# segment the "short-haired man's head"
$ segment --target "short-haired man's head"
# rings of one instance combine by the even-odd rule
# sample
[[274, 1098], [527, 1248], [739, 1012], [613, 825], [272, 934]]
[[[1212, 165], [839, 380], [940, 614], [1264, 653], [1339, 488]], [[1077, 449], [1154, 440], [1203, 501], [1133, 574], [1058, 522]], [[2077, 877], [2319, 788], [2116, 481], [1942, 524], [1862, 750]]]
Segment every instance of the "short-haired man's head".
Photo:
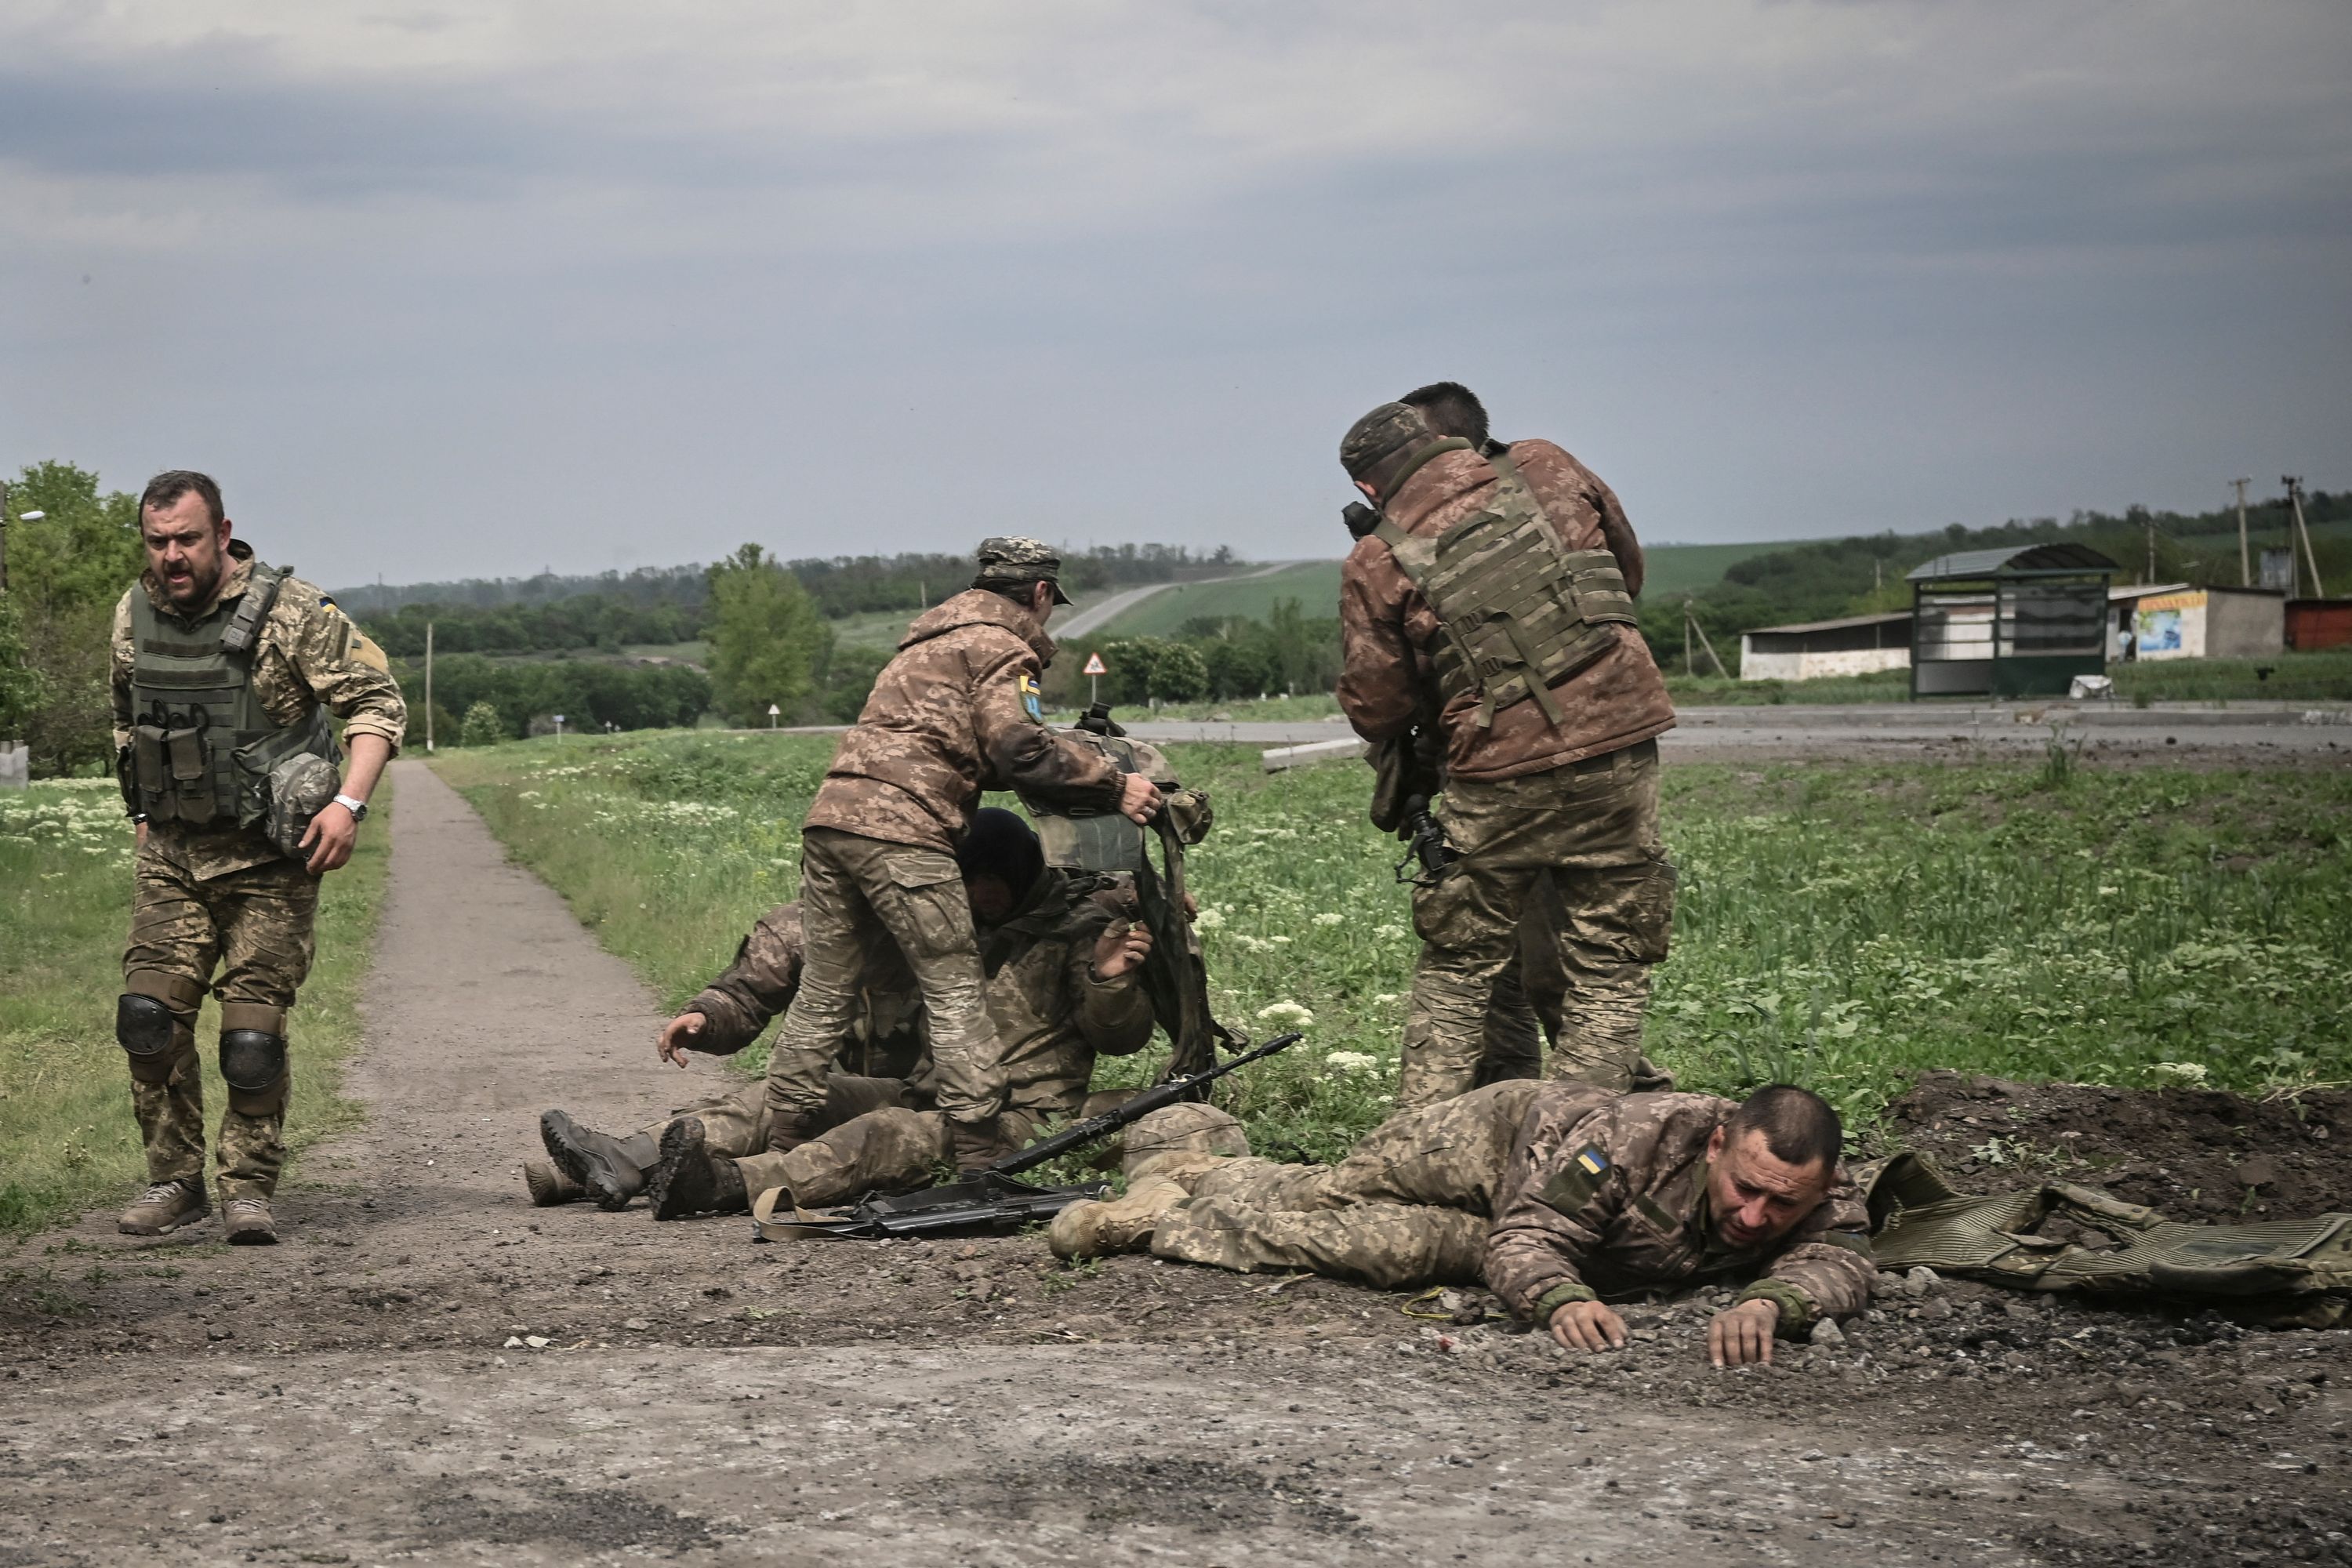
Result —
[[202, 498], [210, 521], [216, 527], [226, 517], [221, 493], [215, 481], [204, 473], [191, 470], [168, 470], [158, 474], [148, 482], [140, 498], [140, 510], [142, 514], [151, 509], [161, 510], [169, 509], [183, 498], [192, 493]]
[[1774, 1085], [1759, 1090], [1734, 1110], [1709, 1140], [1709, 1198], [1718, 1239], [1736, 1249], [1759, 1247], [1786, 1234], [1821, 1205], [1833, 1179], [1843, 1146], [1843, 1126], [1835, 1110], [1812, 1091], [1789, 1085]]
[[1489, 437], [1488, 416], [1477, 396], [1460, 383], [1441, 380], [1407, 393], [1400, 401], [1421, 410], [1432, 430], [1440, 436], [1467, 438], [1475, 446], [1484, 447]]

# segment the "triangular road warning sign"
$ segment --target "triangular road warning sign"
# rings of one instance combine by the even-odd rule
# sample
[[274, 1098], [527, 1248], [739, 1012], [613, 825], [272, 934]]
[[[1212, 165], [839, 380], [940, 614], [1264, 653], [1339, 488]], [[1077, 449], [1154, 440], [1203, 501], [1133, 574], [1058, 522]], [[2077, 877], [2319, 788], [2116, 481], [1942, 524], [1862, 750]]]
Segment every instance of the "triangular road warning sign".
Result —
[[1092, 652], [1083, 668], [1082, 673], [1088, 676], [1099, 676], [1108, 672], [1099, 652]]

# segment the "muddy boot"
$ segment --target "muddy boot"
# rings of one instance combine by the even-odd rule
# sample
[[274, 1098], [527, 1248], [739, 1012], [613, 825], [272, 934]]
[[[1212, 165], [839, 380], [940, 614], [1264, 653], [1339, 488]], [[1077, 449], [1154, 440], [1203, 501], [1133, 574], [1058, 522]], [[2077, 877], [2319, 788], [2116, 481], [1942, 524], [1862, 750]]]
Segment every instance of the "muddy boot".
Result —
[[526, 1160], [521, 1169], [533, 1206], [553, 1206], [582, 1201], [588, 1196], [586, 1189], [549, 1161]]
[[949, 1121], [950, 1156], [960, 1176], [970, 1177], [1013, 1152], [1006, 1144], [1001, 1118], [992, 1117], [982, 1122]]
[[1161, 1217], [1188, 1196], [1185, 1186], [1166, 1177], [1147, 1176], [1131, 1184], [1125, 1194], [1113, 1199], [1078, 1202], [1063, 1209], [1051, 1223], [1048, 1244], [1056, 1257], [1074, 1259], [1150, 1250], [1152, 1236]]
[[655, 1220], [672, 1220], [705, 1213], [740, 1213], [749, 1209], [749, 1201], [742, 1177], [733, 1158], [709, 1152], [706, 1148], [704, 1126], [698, 1118], [684, 1117], [671, 1123], [662, 1133], [658, 1161], [651, 1177], [650, 1196]]
[[212, 1210], [202, 1182], [180, 1180], [152, 1184], [119, 1218], [118, 1228], [121, 1234], [151, 1237], [165, 1235], [208, 1218]]
[[278, 1239], [268, 1203], [263, 1199], [246, 1197], [226, 1200], [224, 1209], [226, 1238], [231, 1245], [275, 1245]]
[[561, 1110], [550, 1110], [540, 1118], [542, 1141], [554, 1164], [606, 1210], [620, 1210], [646, 1189], [647, 1173], [659, 1155], [654, 1134], [642, 1131], [622, 1139], [583, 1127]]

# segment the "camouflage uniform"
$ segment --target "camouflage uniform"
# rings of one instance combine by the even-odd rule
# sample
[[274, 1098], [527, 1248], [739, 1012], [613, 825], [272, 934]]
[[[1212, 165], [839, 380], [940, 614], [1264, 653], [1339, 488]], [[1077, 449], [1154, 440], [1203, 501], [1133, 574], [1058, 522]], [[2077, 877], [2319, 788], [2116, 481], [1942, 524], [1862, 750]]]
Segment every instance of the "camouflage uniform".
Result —
[[[1137, 1245], [1147, 1231], [1157, 1256], [1244, 1271], [1305, 1269], [1389, 1289], [1442, 1281], [1475, 1282], [1487, 1220], [1512, 1139], [1545, 1085], [1522, 1079], [1493, 1084], [1436, 1104], [1395, 1114], [1335, 1165], [1285, 1164], [1254, 1157], [1219, 1158], [1208, 1152], [1213, 1136], [1238, 1137], [1238, 1123], [1202, 1106], [1179, 1106], [1147, 1116], [1129, 1130], [1125, 1168], [1139, 1213], [1124, 1241]], [[1095, 1249], [1068, 1244], [1088, 1219], [1081, 1207], [1055, 1227], [1056, 1248], [1073, 1254]]]
[[1730, 1100], [1694, 1093], [1614, 1095], [1583, 1086], [1551, 1085], [1537, 1100], [1508, 1158], [1484, 1258], [1486, 1281], [1514, 1311], [1542, 1325], [1565, 1303], [1676, 1290], [1713, 1280], [1755, 1278], [1739, 1299], [1771, 1300], [1779, 1310], [1780, 1332], [1797, 1333], [1822, 1317], [1849, 1316], [1866, 1306], [1874, 1268], [1863, 1197], [1842, 1163], [1822, 1204], [1791, 1232], [1763, 1248], [1733, 1249], [1718, 1241], [1709, 1209], [1707, 1142], [1737, 1108]]
[[[172, 1016], [171, 1046], [154, 1056], [131, 1058], [134, 1110], [142, 1130], [152, 1183], [202, 1181], [205, 1110], [194, 1026], [205, 995], [218, 996], [223, 1032], [248, 1028], [279, 1036], [312, 960], [318, 879], [274, 846], [260, 828], [152, 821], [136, 858], [132, 922], [124, 961], [126, 993], [161, 1000]], [[343, 735], [379, 734], [397, 751], [406, 723], [406, 709], [382, 653], [319, 588], [288, 575], [248, 656], [250, 689], [274, 722], [289, 730], [306, 723], [320, 706], [343, 721]], [[230, 1092], [216, 1152], [222, 1201], [271, 1196], [282, 1165], [288, 1074], [268, 1089]], [[232, 540], [219, 588], [196, 616], [178, 617], [151, 575], [144, 574], [117, 606], [112, 629], [111, 678], [115, 741], [121, 750], [133, 739], [134, 595], [143, 594], [167, 624], [185, 624], [244, 595], [256, 567], [250, 546]]]
[[[1003, 1048], [991, 1026], [971, 921], [952, 853], [985, 789], [1019, 789], [1026, 796], [1103, 810], [1117, 808], [1122, 774], [1103, 754], [1057, 736], [1044, 725], [1037, 680], [1055, 647], [1031, 613], [993, 591], [975, 586], [917, 618], [879, 678], [857, 724], [844, 739], [806, 819], [801, 897], [809, 966], [773, 1049], [769, 1103], [779, 1144], [812, 1130], [824, 1107], [824, 1075], [852, 1022], [856, 998], [850, 984], [872, 949], [892, 944], [904, 955], [929, 1015], [939, 1110], [981, 1142], [987, 1121], [1006, 1105]], [[1059, 558], [1034, 540], [989, 540], [981, 547], [982, 583], [1052, 579]]]
[[[1439, 705], [1434, 661], [1448, 633], [1385, 542], [1370, 535], [1360, 540], [1343, 565], [1340, 608], [1345, 665], [1337, 695], [1358, 732], [1376, 743], [1403, 735], [1434, 706], [1446, 740], [1442, 820], [1461, 858], [1435, 884], [1414, 890], [1414, 925], [1423, 942], [1405, 1027], [1398, 1104], [1416, 1107], [1461, 1092], [1476, 1079], [1490, 995], [1512, 958], [1520, 908], [1548, 871], [1564, 901], [1559, 953], [1569, 979], [1566, 1041], [1553, 1071], [1584, 1073], [1617, 1087], [1631, 1081], [1652, 965], [1665, 956], [1675, 880], [1658, 829], [1655, 737], [1675, 722], [1663, 679], [1635, 627], [1610, 624], [1606, 650], [1549, 689], [1562, 717], [1554, 724], [1536, 700], [1518, 700], [1483, 715], [1475, 694], [1455, 690]], [[1568, 551], [1616, 550], [1630, 589], [1639, 590], [1638, 549], [1613, 493], [1575, 458], [1548, 441], [1519, 441], [1507, 451]], [[1486, 510], [1501, 484], [1496, 468], [1475, 449], [1447, 449], [1412, 467], [1381, 499], [1386, 519], [1409, 536], [1433, 539]], [[1342, 455], [1354, 473], [1365, 470], [1360, 424]], [[1384, 459], [1369, 469], [1374, 479], [1395, 469]]]
[[[1018, 1147], [1055, 1121], [1095, 1113], [1123, 1097], [1125, 1090], [1090, 1097], [1087, 1089], [1098, 1055], [1129, 1055], [1150, 1043], [1155, 1023], [1150, 1003], [1136, 972], [1102, 981], [1092, 973], [1095, 942], [1118, 915], [1091, 879], [1046, 868], [1003, 922], [979, 928], [979, 952], [990, 1023], [1002, 1047], [999, 1072], [1006, 1104], [996, 1129], [1003, 1148]], [[918, 1187], [955, 1151], [934, 1051], [902, 1081], [832, 1075], [823, 1133], [781, 1152], [745, 1148], [736, 1163], [747, 1195], [782, 1188], [782, 1206], [820, 1207], [871, 1190]], [[719, 1153], [734, 1153], [707, 1134], [705, 1146]]]

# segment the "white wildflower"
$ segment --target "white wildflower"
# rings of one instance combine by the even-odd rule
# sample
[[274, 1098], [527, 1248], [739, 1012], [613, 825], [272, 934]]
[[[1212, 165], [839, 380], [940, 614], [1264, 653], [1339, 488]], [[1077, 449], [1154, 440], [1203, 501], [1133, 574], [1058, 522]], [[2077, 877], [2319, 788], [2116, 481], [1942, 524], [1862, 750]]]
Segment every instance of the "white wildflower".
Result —
[[1218, 908], [1213, 906], [1201, 909], [1194, 922], [1198, 929], [1212, 931], [1221, 929], [1226, 924], [1224, 915]]
[[1258, 1010], [1255, 1016], [1259, 1021], [1281, 1027], [1302, 1029], [1314, 1025], [1314, 1016], [1307, 1007], [1294, 1002], [1285, 1001], [1271, 1004]]
[[1346, 918], [1340, 913], [1328, 911], [1315, 914], [1312, 923], [1317, 926], [1325, 928], [1337, 927], [1344, 923]]
[[2208, 1078], [2208, 1068], [2204, 1064], [2189, 1062], [2158, 1062], [2153, 1065], [2153, 1070], [2160, 1076], [2177, 1084], [2195, 1086], [2204, 1084]]
[[1322, 1058], [1326, 1067], [1333, 1071], [1349, 1074], [1360, 1074], [1375, 1070], [1379, 1065], [1378, 1058], [1368, 1053], [1345, 1050], [1329, 1052]]

